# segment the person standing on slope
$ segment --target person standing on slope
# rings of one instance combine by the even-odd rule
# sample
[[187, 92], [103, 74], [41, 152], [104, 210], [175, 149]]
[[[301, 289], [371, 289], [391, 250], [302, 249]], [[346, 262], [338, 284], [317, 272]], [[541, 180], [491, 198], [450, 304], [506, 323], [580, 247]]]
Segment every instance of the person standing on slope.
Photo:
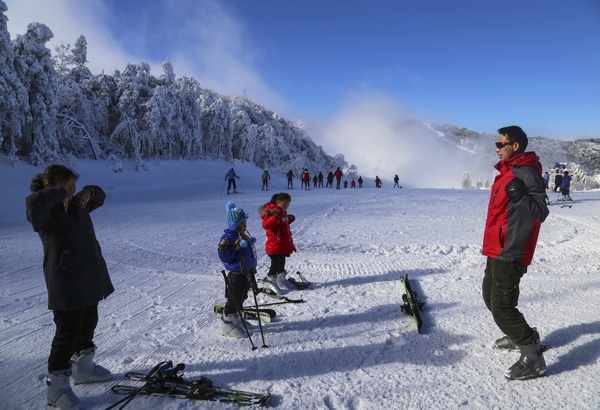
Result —
[[100, 187], [89, 184], [76, 194], [76, 182], [79, 177], [74, 171], [61, 165], [51, 165], [33, 179], [30, 187], [32, 194], [26, 198], [26, 217], [43, 242], [44, 254], [43, 270], [48, 294], [48, 307], [53, 313], [53, 318], [56, 329], [48, 359], [47, 392], [47, 404], [62, 409], [80, 409], [80, 401], [71, 388], [70, 376], [76, 384], [108, 381], [112, 378], [111, 371], [93, 362], [96, 348], [93, 339], [98, 320], [98, 303], [112, 294], [114, 290], [101, 249], [96, 237], [90, 213], [103, 205], [106, 195]]
[[495, 341], [494, 348], [505, 350], [518, 350], [521, 354], [519, 360], [505, 372], [505, 377], [512, 380], [522, 380], [545, 375], [546, 365], [540, 346], [540, 337], [536, 329], [529, 326], [521, 312], [517, 309], [520, 281], [533, 257], [541, 224], [549, 214], [543, 179], [541, 175], [542, 167], [535, 152], [525, 152], [528, 144], [527, 134], [518, 126], [500, 128], [495, 150], [501, 160], [494, 166], [500, 173], [495, 179], [491, 192], [484, 234], [482, 252], [487, 258], [482, 287], [483, 299], [495, 322], [505, 336]]
[[573, 178], [569, 175], [568, 171], [564, 171], [564, 175], [561, 182], [560, 187], [560, 191], [562, 195], [561, 201], [572, 201], [571, 197], [570, 196], [570, 187], [572, 179]]
[[269, 181], [271, 178], [269, 173], [267, 169], [265, 169], [262, 175], [262, 189], [260, 190], [269, 190]]
[[296, 289], [296, 286], [291, 283], [286, 277], [287, 273], [285, 269], [286, 258], [296, 251], [289, 225], [295, 221], [295, 216], [287, 213], [287, 209], [291, 203], [291, 196], [284, 192], [273, 195], [269, 203], [259, 207], [259, 211], [262, 221], [262, 225], [266, 232], [266, 252], [269, 256], [271, 260], [271, 264], [266, 281], [274, 292], [280, 294], [282, 289]]
[[292, 170], [291, 169], [286, 173], [287, 179], [287, 188], [289, 189], [293, 189], [293, 177], [295, 176]]
[[244, 327], [240, 313], [251, 286], [251, 275], [256, 272], [257, 260], [254, 247], [256, 239], [248, 235], [246, 227], [248, 216], [243, 209], [237, 207], [234, 202], [230, 201], [226, 205], [226, 223], [227, 227], [221, 237], [218, 247], [218, 256], [227, 271], [227, 283], [225, 295], [226, 303], [222, 316], [221, 334], [226, 337], [243, 338], [249, 337], [246, 330], [249, 326]]
[[340, 167], [337, 167], [337, 168], [334, 175], [335, 175], [336, 181], [336, 189], [340, 189], [340, 186], [341, 178], [343, 175], [342, 170], [341, 172]]
[[225, 177], [225, 180], [228, 181], [227, 194], [231, 193], [230, 192], [231, 187], [233, 187], [233, 193], [238, 193], [236, 189], [236, 185], [235, 178], [239, 178], [235, 172], [234, 168], [231, 168], [228, 172]]

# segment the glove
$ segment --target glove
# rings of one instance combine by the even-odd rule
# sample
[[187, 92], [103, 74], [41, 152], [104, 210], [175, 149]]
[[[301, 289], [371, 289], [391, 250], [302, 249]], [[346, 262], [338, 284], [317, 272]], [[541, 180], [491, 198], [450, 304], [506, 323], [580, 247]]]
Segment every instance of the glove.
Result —
[[295, 221], [295, 217], [294, 215], [288, 214], [288, 222], [291, 223]]
[[528, 189], [523, 180], [518, 178], [514, 178], [508, 182], [505, 188], [506, 194], [513, 203], [520, 201], [523, 197], [527, 195]]

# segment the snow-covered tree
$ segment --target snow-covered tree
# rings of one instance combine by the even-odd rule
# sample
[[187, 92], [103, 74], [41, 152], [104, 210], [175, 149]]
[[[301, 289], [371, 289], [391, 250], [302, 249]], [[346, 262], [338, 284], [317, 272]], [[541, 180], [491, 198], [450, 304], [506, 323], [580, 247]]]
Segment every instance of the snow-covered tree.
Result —
[[50, 51], [44, 44], [53, 37], [52, 31], [42, 23], [29, 23], [26, 34], [17, 36], [13, 42], [13, 48], [18, 58], [15, 65], [15, 70], [19, 79], [28, 91], [29, 107], [30, 109], [22, 130], [24, 149], [28, 151], [33, 164], [39, 166], [43, 164], [45, 159], [57, 158], [59, 152], [59, 145], [56, 135], [56, 117], [58, 106], [56, 99], [57, 76], [53, 66], [53, 62]]
[[19, 150], [22, 143], [21, 139], [23, 126], [25, 121], [29, 115], [29, 110], [27, 90], [17, 75], [15, 67], [15, 61], [18, 57], [15, 53], [12, 47], [9, 33], [7, 29], [7, 18], [4, 14], [7, 10], [6, 4], [0, 0], [0, 150], [7, 154], [12, 164], [15, 165], [18, 161]]
[[468, 172], [464, 172], [463, 175], [461, 183], [461, 188], [464, 189], [471, 189], [472, 187], [472, 185], [470, 176]]

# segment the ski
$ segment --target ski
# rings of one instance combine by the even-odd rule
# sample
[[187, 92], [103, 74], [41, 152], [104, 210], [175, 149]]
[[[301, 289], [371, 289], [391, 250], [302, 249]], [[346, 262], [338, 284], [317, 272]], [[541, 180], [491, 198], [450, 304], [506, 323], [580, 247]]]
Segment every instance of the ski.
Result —
[[562, 205], [561, 208], [566, 208], [564, 207], [571, 208], [572, 208], [572, 205]]
[[[254, 320], [258, 321], [260, 316], [261, 323], [270, 323], [272, 318], [276, 317], [276, 311], [271, 309], [259, 309], [259, 318], [256, 314], [256, 309], [251, 307], [243, 307], [243, 313], [242, 317], [246, 320]], [[226, 306], [220, 305], [214, 305], [214, 313], [222, 314]]]
[[258, 293], [261, 293], [271, 298], [284, 301], [287, 303], [302, 303], [305, 301], [302, 299], [291, 299], [286, 297], [282, 295], [279, 295], [272, 290], [271, 289], [263, 288], [258, 288]]
[[185, 380], [180, 372], [185, 368], [185, 364], [178, 364], [175, 368], [171, 367], [158, 372], [154, 369], [147, 374], [134, 372], [130, 372], [125, 375], [126, 381], [137, 383], [145, 383], [140, 387], [133, 385], [114, 385], [111, 390], [118, 394], [125, 394], [129, 396], [108, 408], [113, 409], [116, 405], [123, 403], [119, 409], [124, 408], [135, 396], [142, 395], [165, 396], [183, 399], [216, 401], [243, 406], [265, 406], [270, 398], [270, 393], [259, 393], [215, 386], [211, 380], [204, 377], [194, 380]]
[[422, 320], [421, 316], [420, 311], [424, 309], [425, 303], [417, 299], [417, 293], [412, 290], [410, 283], [408, 279], [408, 274], [404, 275], [406, 276], [401, 276], [401, 281], [404, 285], [405, 291], [402, 295], [402, 299], [404, 303], [401, 307], [401, 311], [412, 316], [417, 327], [417, 331], [419, 334], [422, 326]]

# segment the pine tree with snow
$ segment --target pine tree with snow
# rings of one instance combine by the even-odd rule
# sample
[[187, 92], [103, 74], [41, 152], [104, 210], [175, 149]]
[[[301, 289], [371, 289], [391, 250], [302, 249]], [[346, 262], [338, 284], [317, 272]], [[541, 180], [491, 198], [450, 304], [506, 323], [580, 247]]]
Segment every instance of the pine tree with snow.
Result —
[[27, 28], [27, 32], [23, 35], [18, 35], [12, 43], [15, 54], [19, 57], [14, 67], [18, 77], [27, 90], [30, 110], [22, 129], [24, 153], [29, 153], [32, 163], [37, 166], [41, 166], [46, 159], [55, 159], [59, 154], [59, 146], [56, 130], [56, 117], [58, 106], [56, 98], [57, 82], [57, 75], [53, 66], [53, 61], [50, 50], [44, 44], [53, 37], [52, 31], [42, 23], [30, 23]]
[[19, 152], [22, 145], [22, 131], [25, 121], [29, 114], [29, 110], [27, 90], [19, 78], [16, 74], [15, 62], [18, 58], [13, 49], [11, 44], [10, 35], [7, 29], [7, 23], [8, 19], [4, 14], [7, 10], [6, 4], [0, 0], [0, 146], [0, 150], [8, 155], [10, 161], [14, 166], [18, 161], [18, 155], [26, 154], [26, 152]]

